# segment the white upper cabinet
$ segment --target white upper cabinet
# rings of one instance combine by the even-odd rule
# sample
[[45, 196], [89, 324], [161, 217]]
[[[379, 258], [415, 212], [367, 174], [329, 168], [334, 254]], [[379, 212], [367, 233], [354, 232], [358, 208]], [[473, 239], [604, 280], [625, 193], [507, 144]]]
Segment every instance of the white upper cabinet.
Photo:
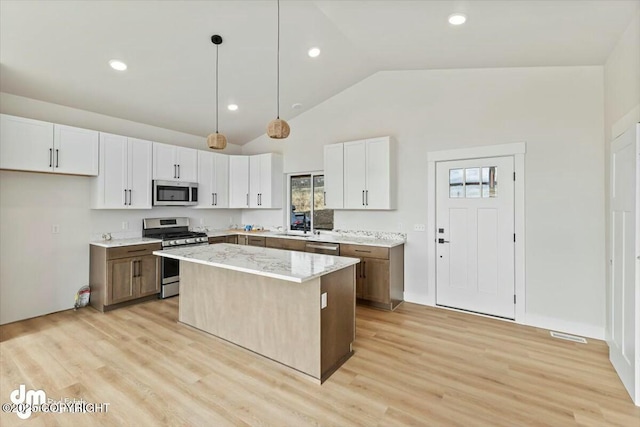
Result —
[[324, 187], [325, 191], [324, 198], [324, 204], [326, 208], [339, 209], [344, 208], [344, 143], [324, 145]]
[[100, 133], [100, 173], [94, 182], [93, 195], [93, 209], [152, 209], [152, 142], [112, 134]]
[[344, 163], [344, 209], [366, 209], [389, 210], [396, 208], [395, 192], [395, 144], [390, 136], [343, 143]]
[[229, 158], [229, 208], [249, 208], [249, 157], [240, 155], [231, 155]]
[[269, 153], [258, 155], [249, 156], [235, 155], [229, 156], [229, 208], [282, 208], [283, 186], [283, 168], [282, 155]]
[[7, 115], [0, 115], [0, 169], [6, 169], [81, 175], [98, 175], [98, 132], [89, 130]]
[[196, 208], [229, 208], [229, 155], [203, 151], [198, 151], [198, 166], [199, 202]]
[[85, 175], [98, 175], [99, 171], [98, 162], [98, 150], [99, 132], [90, 130], [55, 124], [54, 127], [54, 172], [59, 173]]
[[153, 143], [153, 180], [181, 181], [186, 182], [197, 182], [198, 178], [197, 166], [198, 164], [198, 150], [159, 143]]
[[278, 154], [268, 153], [266, 154], [256, 155], [250, 156], [249, 163], [249, 208], [282, 208], [283, 184], [283, 167], [282, 156]]

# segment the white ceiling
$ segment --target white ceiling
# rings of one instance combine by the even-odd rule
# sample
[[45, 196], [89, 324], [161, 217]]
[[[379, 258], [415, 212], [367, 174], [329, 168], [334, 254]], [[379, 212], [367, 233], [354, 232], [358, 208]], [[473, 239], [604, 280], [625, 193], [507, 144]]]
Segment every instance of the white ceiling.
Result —
[[[220, 47], [220, 130], [232, 144], [244, 144], [265, 132], [266, 124], [276, 116], [276, 1], [21, 1], [0, 1], [0, 91], [202, 136], [215, 130], [214, 66], [216, 49], [209, 39], [214, 34], [221, 34], [225, 41]], [[281, 117], [288, 120], [379, 70], [588, 65], [602, 65], [640, 5], [640, 0], [626, 1], [604, 0], [532, 1], [281, 1]], [[446, 18], [453, 12], [465, 12], [469, 21], [459, 28], [449, 25]], [[107, 62], [114, 58], [125, 60], [130, 68], [121, 74], [110, 69]], [[323, 54], [314, 59], [307, 57], [307, 49], [320, 46]], [[239, 104], [239, 111], [231, 112], [225, 108], [228, 103]], [[293, 103], [302, 103], [302, 109], [291, 109]]]

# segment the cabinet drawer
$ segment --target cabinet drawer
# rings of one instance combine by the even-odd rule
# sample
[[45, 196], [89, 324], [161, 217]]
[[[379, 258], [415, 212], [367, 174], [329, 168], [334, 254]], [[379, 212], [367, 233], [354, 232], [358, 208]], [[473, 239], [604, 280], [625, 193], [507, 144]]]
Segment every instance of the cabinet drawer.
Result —
[[221, 236], [217, 237], [209, 237], [208, 239], [208, 243], [211, 244], [226, 243], [226, 237], [224, 236]]
[[265, 237], [248, 236], [247, 239], [247, 245], [264, 247], [265, 245]]
[[340, 255], [348, 257], [363, 257], [383, 259], [389, 259], [389, 249], [384, 247], [370, 246], [362, 245], [344, 244], [340, 244]]
[[107, 250], [107, 260], [129, 257], [135, 257], [147, 255], [152, 255], [153, 251], [162, 249], [162, 243], [155, 243], [153, 244], [147, 244], [124, 246], [125, 247], [109, 248]]
[[289, 239], [277, 238], [268, 237], [266, 240], [266, 247], [280, 249], [292, 250], [297, 251], [305, 251], [305, 241], [299, 240]]

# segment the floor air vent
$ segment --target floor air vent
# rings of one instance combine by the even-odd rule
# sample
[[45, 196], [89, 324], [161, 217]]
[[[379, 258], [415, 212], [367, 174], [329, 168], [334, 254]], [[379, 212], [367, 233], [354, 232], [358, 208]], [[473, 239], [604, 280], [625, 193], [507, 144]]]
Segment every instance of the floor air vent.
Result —
[[587, 344], [587, 340], [584, 338], [577, 336], [567, 334], [553, 331], [550, 331], [550, 335], [555, 338], [574, 342], [579, 343]]

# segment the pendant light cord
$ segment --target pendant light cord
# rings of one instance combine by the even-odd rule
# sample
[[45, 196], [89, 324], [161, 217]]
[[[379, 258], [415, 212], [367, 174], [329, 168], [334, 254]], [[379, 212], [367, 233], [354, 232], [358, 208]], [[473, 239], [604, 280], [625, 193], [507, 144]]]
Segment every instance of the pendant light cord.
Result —
[[279, 75], [280, 49], [280, 11], [279, 0], [277, 0], [277, 119], [279, 119], [279, 84], [280, 82]]
[[218, 134], [218, 72], [219, 74], [218, 67], [218, 51], [219, 47], [220, 46], [216, 45], [216, 83], [215, 87], [216, 95], [216, 134]]

